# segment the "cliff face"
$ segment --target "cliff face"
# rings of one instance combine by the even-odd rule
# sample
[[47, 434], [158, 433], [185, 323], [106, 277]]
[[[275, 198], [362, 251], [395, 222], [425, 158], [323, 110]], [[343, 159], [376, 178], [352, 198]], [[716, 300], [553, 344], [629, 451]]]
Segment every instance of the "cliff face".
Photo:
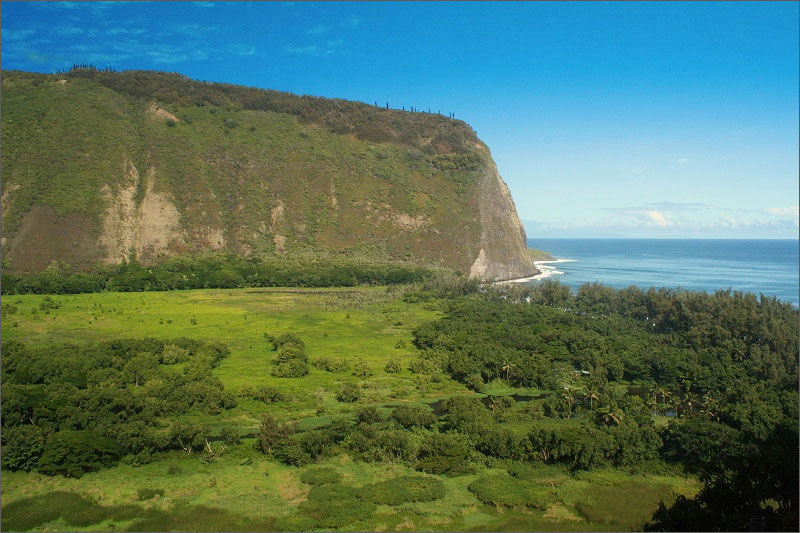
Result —
[[537, 272], [527, 251], [525, 230], [518, 217], [513, 199], [507, 186], [501, 178], [493, 161], [489, 159], [481, 172], [479, 197], [480, 201], [479, 209], [481, 225], [480, 252], [470, 268], [470, 278], [505, 280], [529, 276]]
[[434, 115], [387, 110], [345, 101], [320, 99], [225, 85], [200, 83], [172, 74], [145, 72], [104, 73], [79, 70], [62, 76], [7, 72], [2, 76], [2, 253], [14, 271], [39, 271], [57, 259], [85, 269], [96, 263], [116, 264], [134, 257], [145, 264], [169, 255], [222, 250], [245, 256], [253, 254], [288, 254], [318, 250], [352, 251], [451, 267], [480, 279], [524, 277], [536, 271], [526, 252], [525, 236], [510, 195], [487, 150], [465, 123]]

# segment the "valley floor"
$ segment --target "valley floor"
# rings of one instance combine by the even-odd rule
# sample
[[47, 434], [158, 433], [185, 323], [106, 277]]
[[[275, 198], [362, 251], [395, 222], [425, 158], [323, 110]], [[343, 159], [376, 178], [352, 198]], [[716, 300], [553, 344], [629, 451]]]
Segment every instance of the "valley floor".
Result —
[[[203, 463], [200, 453], [169, 452], [142, 467], [123, 463], [76, 479], [21, 472], [2, 471], [2, 529], [41, 531], [290, 530], [303, 528], [302, 503], [308, 501], [312, 486], [300, 479], [304, 473], [327, 466], [340, 474], [341, 489], [355, 491], [368, 484], [419, 473], [400, 463], [363, 463], [341, 453], [304, 467], [287, 466], [255, 450], [253, 437], [266, 410], [282, 420], [297, 420], [299, 431], [322, 427], [338, 416], [353, 416], [356, 407], [375, 405], [385, 417], [394, 405], [426, 405], [448, 396], [476, 394], [449, 378], [422, 384], [407, 368], [417, 352], [412, 342], [412, 329], [441, 315], [434, 305], [405, 303], [398, 289], [375, 287], [352, 289], [248, 289], [129, 293], [105, 293], [52, 296], [61, 306], [43, 311], [39, 307], [45, 296], [3, 296], [2, 341], [16, 340], [33, 347], [62, 343], [80, 344], [120, 338], [187, 338], [220, 341], [232, 351], [213, 372], [229, 391], [265, 385], [279, 389], [287, 400], [267, 405], [252, 399], [241, 399], [236, 407], [214, 415], [191, 412], [181, 420], [208, 424], [212, 438], [225, 427], [236, 426], [243, 438], [240, 444], [229, 446], [216, 462]], [[467, 486], [490, 474], [504, 475], [510, 464], [492, 460], [476, 472], [452, 477], [435, 476], [445, 484], [444, 497], [431, 501], [409, 501], [396, 505], [379, 504], [371, 515], [340, 523], [332, 529], [366, 531], [597, 531], [638, 529], [651, 515], [661, 500], [671, 501], [675, 494], [695, 494], [700, 486], [696, 480], [678, 475], [641, 475], [608, 468], [573, 474], [558, 466], [546, 466], [532, 471], [533, 482], [547, 489], [547, 505], [507, 507], [483, 504]], [[326, 356], [364, 362], [372, 375], [356, 377], [349, 372], [328, 372], [312, 366], [308, 375], [298, 378], [271, 377], [271, 356], [263, 334], [293, 333], [304, 341], [311, 361]], [[359, 383], [364, 394], [357, 404], [338, 402], [335, 392], [347, 382]], [[487, 393], [532, 395], [543, 391], [514, 390], [501, 383], [491, 383]], [[389, 374], [383, 369], [391, 358], [402, 362], [402, 372]], [[7, 312], [6, 303], [15, 306], [13, 314]], [[525, 409], [525, 402], [518, 402], [516, 409]]]

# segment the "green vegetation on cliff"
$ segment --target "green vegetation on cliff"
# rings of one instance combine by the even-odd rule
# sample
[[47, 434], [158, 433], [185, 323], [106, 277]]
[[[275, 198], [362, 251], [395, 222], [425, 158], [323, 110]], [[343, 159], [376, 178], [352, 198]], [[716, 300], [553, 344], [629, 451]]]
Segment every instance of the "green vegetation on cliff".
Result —
[[475, 275], [497, 270], [526, 274], [532, 270], [514, 207], [485, 147], [465, 123], [433, 114], [403, 112], [352, 102], [220, 84], [197, 82], [176, 74], [134, 71], [117, 73], [78, 68], [57, 76], [8, 71], [2, 77], [3, 254], [14, 271], [41, 271], [55, 258], [85, 270], [98, 262], [116, 264], [133, 258], [145, 264], [164, 256], [220, 250], [241, 256], [346, 251], [368, 244], [389, 258], [450, 267], [467, 273], [482, 251], [490, 266]]

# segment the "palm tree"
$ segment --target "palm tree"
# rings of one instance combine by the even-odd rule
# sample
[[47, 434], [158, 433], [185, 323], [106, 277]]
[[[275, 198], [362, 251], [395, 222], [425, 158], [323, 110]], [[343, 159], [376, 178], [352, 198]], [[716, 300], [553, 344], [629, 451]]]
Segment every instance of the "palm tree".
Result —
[[719, 422], [719, 416], [716, 411], [716, 401], [710, 393], [706, 393], [703, 398], [703, 403], [701, 404], [701, 408], [700, 412], [706, 416], [710, 419], [715, 418]]
[[516, 366], [513, 362], [508, 361], [507, 360], [501, 368], [502, 369], [500, 370], [505, 372], [505, 377], [508, 382], [509, 379], [509, 374], [510, 370]]
[[590, 383], [584, 389], [584, 399], [590, 399], [590, 409], [593, 410], [593, 400], [599, 400], [599, 390], [594, 384]]
[[569, 409], [569, 418], [571, 418], [572, 410], [572, 406], [574, 402], [574, 390], [571, 386], [567, 385], [564, 388], [564, 392], [562, 396], [563, 400], [568, 405]]
[[624, 416], [623, 412], [615, 406], [612, 405], [607, 407], [603, 408], [602, 413], [604, 422], [611, 425], [612, 421], [615, 425], [619, 425]]
[[683, 402], [688, 408], [690, 418], [693, 414], [693, 406], [697, 403], [697, 399], [695, 395], [690, 391], [689, 391], [684, 394], [683, 398]]

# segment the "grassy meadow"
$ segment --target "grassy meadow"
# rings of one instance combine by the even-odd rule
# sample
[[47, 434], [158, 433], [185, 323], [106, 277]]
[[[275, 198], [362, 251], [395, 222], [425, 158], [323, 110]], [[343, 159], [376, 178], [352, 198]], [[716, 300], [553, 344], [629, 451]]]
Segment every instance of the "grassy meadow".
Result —
[[[296, 420], [300, 431], [322, 427], [336, 416], [349, 415], [358, 407], [372, 405], [389, 414], [389, 406], [431, 403], [446, 396], [475, 394], [448, 377], [422, 382], [407, 369], [417, 352], [412, 343], [412, 329], [441, 315], [433, 305], [405, 303], [397, 289], [375, 287], [351, 289], [247, 289], [180, 291], [153, 293], [105, 293], [51, 296], [61, 307], [40, 310], [44, 295], [8, 296], [3, 298], [2, 338], [38, 347], [62, 342], [80, 344], [120, 338], [187, 338], [220, 341], [232, 351], [214, 371], [228, 391], [238, 392], [241, 387], [269, 385], [284, 394], [286, 401], [269, 404], [243, 398], [236, 407], [214, 415], [190, 412], [184, 418], [209, 425], [213, 437], [222, 427], [235, 426], [245, 438], [237, 445], [229, 446], [219, 460], [207, 464], [180, 451], [165, 453], [157, 461], [137, 467], [124, 463], [74, 479], [22, 472], [2, 471], [2, 527], [3, 531], [230, 530], [303, 530], [312, 529], [403, 531], [431, 530], [450, 531], [591, 531], [639, 529], [662, 500], [671, 501], [675, 494], [693, 494], [700, 488], [696, 480], [677, 476], [641, 475], [608, 468], [572, 474], [560, 466], [529, 467], [519, 478], [508, 474], [511, 463], [490, 459], [482, 470], [454, 477], [425, 475], [401, 464], [355, 462], [344, 453], [304, 467], [287, 466], [257, 451], [248, 435], [258, 431], [260, 419], [266, 410], [283, 420]], [[311, 366], [308, 375], [298, 378], [271, 377], [271, 356], [263, 334], [294, 333], [304, 341], [310, 360], [327, 357], [365, 362], [372, 375], [355, 377], [351, 372], [328, 372]], [[435, 490], [419, 493], [412, 482], [407, 495], [386, 498], [383, 482], [405, 476], [436, 478]], [[346, 382], [359, 382], [363, 393], [357, 404], [338, 402], [335, 392]], [[492, 382], [486, 390], [493, 394], [531, 393]], [[401, 361], [402, 372], [390, 374], [383, 369], [391, 358]], [[333, 469], [324, 476], [313, 475], [320, 467]], [[514, 409], [527, 409], [532, 402], [518, 402]], [[320, 486], [302, 480], [309, 480], [326, 478]]]

